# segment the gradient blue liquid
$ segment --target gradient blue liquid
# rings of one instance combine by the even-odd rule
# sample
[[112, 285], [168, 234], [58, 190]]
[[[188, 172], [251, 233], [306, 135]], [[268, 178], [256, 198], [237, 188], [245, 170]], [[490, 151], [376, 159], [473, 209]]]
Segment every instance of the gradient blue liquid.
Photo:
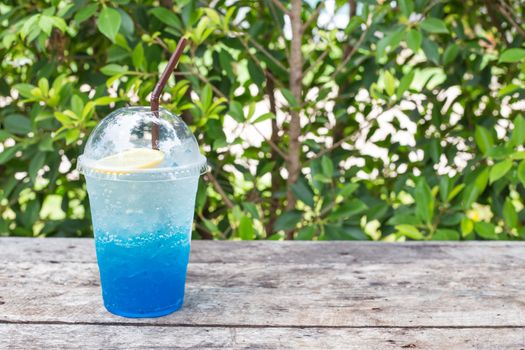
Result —
[[190, 227], [174, 229], [170, 226], [160, 227], [156, 231], [132, 235], [106, 232], [95, 232], [97, 254], [103, 293], [104, 306], [111, 312], [118, 315], [129, 317], [155, 317], [165, 315], [177, 310], [183, 305], [185, 280], [190, 248], [189, 235]]
[[90, 201], [98, 264], [100, 273], [103, 301], [107, 310], [117, 315], [128, 317], [158, 317], [178, 310], [183, 305], [186, 271], [189, 257], [192, 222], [198, 181], [198, 177], [194, 177], [167, 181], [145, 181], [150, 178], [148, 174], [143, 174], [144, 178], [136, 181], [122, 180], [110, 180], [86, 176], [88, 192]]

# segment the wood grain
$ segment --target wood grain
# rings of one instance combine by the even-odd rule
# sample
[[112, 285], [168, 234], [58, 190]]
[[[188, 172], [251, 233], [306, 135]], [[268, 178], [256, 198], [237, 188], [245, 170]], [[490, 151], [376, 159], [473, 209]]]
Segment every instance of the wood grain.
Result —
[[[398, 348], [413, 343], [422, 348], [525, 348], [525, 244], [504, 242], [436, 243], [391, 244], [359, 242], [193, 242], [184, 307], [177, 313], [157, 319], [127, 319], [112, 315], [103, 309], [93, 241], [88, 239], [23, 239], [1, 238], [0, 243], [0, 346], [8, 334], [10, 347], [27, 342], [36, 347], [65, 347], [98, 348], [102, 344], [111, 344], [112, 329], [120, 336], [114, 340], [114, 347], [139, 348], [151, 343], [152, 347], [237, 348]], [[155, 337], [156, 332], [172, 335], [174, 340], [168, 344], [169, 337]], [[236, 334], [236, 342], [231, 341], [231, 331]], [[83, 338], [82, 333], [94, 335]]]
[[524, 333], [513, 329], [382, 329], [375, 328], [355, 329], [309, 329], [287, 328], [247, 328], [189, 327], [98, 325], [12, 325], [0, 324], [0, 336], [6, 348], [27, 350], [34, 349], [179, 349], [321, 349], [359, 350], [366, 349], [519, 349], [524, 347]]

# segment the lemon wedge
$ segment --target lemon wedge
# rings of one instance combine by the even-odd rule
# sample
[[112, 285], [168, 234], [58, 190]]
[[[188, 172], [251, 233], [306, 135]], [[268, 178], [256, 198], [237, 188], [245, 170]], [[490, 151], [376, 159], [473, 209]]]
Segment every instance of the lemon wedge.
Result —
[[135, 148], [112, 155], [101, 159], [96, 162], [93, 167], [95, 171], [110, 173], [127, 173], [139, 169], [146, 169], [155, 167], [162, 163], [165, 157], [164, 153], [158, 150], [146, 148]]

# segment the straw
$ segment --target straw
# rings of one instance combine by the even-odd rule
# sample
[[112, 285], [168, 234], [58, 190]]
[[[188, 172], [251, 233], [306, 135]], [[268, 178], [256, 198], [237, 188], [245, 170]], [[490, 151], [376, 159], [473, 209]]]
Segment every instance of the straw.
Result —
[[[177, 44], [175, 50], [169, 60], [168, 63], [153, 91], [150, 100], [151, 110], [157, 118], [159, 117], [158, 110], [159, 112], [160, 96], [170, 76], [174, 70], [185, 47], [187, 43], [187, 39], [183, 37]], [[157, 150], [159, 142], [159, 130], [160, 132], [159, 124], [153, 122], [152, 127], [152, 148]]]

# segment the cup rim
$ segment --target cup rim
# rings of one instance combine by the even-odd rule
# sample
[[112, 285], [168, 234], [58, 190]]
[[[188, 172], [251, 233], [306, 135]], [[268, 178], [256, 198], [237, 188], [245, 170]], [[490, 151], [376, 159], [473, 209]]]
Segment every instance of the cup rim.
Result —
[[111, 169], [106, 169], [98, 167], [94, 169], [93, 164], [97, 161], [93, 160], [85, 160], [83, 155], [80, 155], [77, 160], [77, 170], [86, 177], [90, 177], [118, 181], [132, 181], [151, 182], [175, 180], [193, 177], [198, 177], [206, 173], [211, 169], [207, 162], [206, 158], [201, 153], [200, 158], [197, 162], [175, 167], [166, 167], [142, 169], [122, 169], [126, 172], [120, 171], [115, 171]]

